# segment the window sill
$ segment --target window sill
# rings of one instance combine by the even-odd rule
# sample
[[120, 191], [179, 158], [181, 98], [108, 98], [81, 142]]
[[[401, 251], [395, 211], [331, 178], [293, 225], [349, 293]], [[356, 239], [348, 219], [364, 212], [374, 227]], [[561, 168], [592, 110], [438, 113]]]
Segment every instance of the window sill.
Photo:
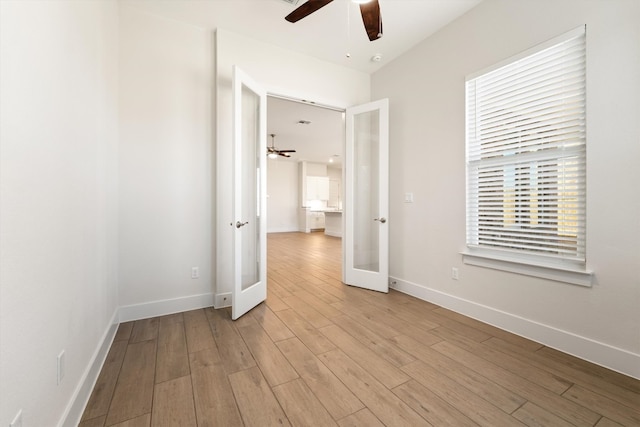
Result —
[[577, 267], [569, 266], [557, 266], [537, 264], [518, 259], [494, 255], [475, 253], [466, 251], [461, 253], [465, 264], [500, 270], [530, 276], [541, 278], [588, 287], [592, 287], [592, 280], [594, 273], [591, 271]]

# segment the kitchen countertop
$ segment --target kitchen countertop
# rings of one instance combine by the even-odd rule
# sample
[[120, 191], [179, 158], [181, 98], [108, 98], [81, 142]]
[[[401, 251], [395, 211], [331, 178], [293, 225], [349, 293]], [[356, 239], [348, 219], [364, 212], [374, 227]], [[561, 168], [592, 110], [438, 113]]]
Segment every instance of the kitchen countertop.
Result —
[[331, 213], [342, 213], [342, 210], [334, 209], [311, 209], [308, 211], [312, 212], [316, 212]]

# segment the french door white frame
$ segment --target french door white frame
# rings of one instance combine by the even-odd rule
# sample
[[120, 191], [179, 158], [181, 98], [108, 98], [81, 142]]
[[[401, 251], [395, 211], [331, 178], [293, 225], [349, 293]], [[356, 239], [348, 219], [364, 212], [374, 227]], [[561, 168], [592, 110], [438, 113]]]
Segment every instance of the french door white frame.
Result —
[[[388, 164], [389, 152], [389, 103], [387, 98], [346, 109], [346, 134], [344, 170], [345, 208], [343, 214], [343, 282], [350, 285], [381, 292], [388, 292], [389, 248], [389, 168]], [[377, 160], [376, 164], [371, 166], [378, 171], [377, 188], [367, 188], [358, 182], [357, 175], [366, 176], [369, 172], [365, 163], [361, 162], [356, 145], [356, 138], [364, 138], [364, 144], [370, 142], [378, 148], [373, 157]], [[365, 251], [362, 241], [356, 234], [356, 221], [360, 225], [368, 223], [377, 235], [377, 243], [366, 249], [370, 251], [374, 266], [364, 267], [357, 261], [359, 251]], [[356, 122], [359, 116], [368, 113], [377, 114], [377, 134], [361, 136]], [[356, 204], [356, 197], [364, 192], [375, 195], [370, 209], [360, 209]], [[370, 186], [376, 184], [369, 181]]]
[[[232, 317], [234, 321], [267, 298], [266, 256], [266, 91], [248, 75], [235, 66], [233, 72], [233, 138], [234, 160], [233, 203], [234, 207], [233, 220], [229, 225], [234, 229], [233, 261], [234, 281], [232, 291]], [[248, 145], [244, 140], [243, 121], [244, 101], [242, 91], [246, 89], [258, 98], [258, 112], [251, 125], [255, 127], [254, 137], [258, 140]], [[254, 163], [257, 169], [250, 172], [251, 178], [247, 179], [244, 167]], [[246, 277], [252, 277], [256, 273], [257, 278], [247, 286]], [[256, 197], [247, 199], [246, 195], [255, 193]], [[248, 206], [254, 202], [256, 206]]]

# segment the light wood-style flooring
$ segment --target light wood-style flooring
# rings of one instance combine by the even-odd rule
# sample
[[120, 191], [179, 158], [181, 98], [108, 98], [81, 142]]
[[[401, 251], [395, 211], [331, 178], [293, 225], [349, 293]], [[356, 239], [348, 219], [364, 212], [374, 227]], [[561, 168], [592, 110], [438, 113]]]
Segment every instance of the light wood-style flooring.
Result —
[[286, 233], [269, 235], [268, 300], [234, 323], [228, 309], [203, 309], [121, 324], [84, 414], [81, 427], [138, 426], [424, 426], [640, 426], [640, 382], [426, 302], [392, 291], [386, 295], [347, 286], [340, 282], [341, 240], [318, 233]]

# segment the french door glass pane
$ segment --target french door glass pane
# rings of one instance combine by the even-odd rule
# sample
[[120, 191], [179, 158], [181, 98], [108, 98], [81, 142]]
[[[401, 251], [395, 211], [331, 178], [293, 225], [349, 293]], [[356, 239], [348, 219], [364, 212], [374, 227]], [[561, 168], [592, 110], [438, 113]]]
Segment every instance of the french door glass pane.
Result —
[[378, 192], [379, 166], [379, 129], [380, 123], [378, 110], [354, 115], [354, 203], [353, 209], [354, 213], [354, 265], [356, 269], [379, 272], [379, 223], [374, 220], [379, 214], [379, 196]]
[[241, 177], [242, 183], [242, 221], [247, 223], [241, 229], [242, 278], [241, 282], [243, 291], [260, 281], [260, 228], [259, 205], [260, 201], [259, 192], [260, 187], [259, 158], [259, 116], [260, 100], [259, 95], [243, 85], [242, 90], [242, 149], [242, 173]]

